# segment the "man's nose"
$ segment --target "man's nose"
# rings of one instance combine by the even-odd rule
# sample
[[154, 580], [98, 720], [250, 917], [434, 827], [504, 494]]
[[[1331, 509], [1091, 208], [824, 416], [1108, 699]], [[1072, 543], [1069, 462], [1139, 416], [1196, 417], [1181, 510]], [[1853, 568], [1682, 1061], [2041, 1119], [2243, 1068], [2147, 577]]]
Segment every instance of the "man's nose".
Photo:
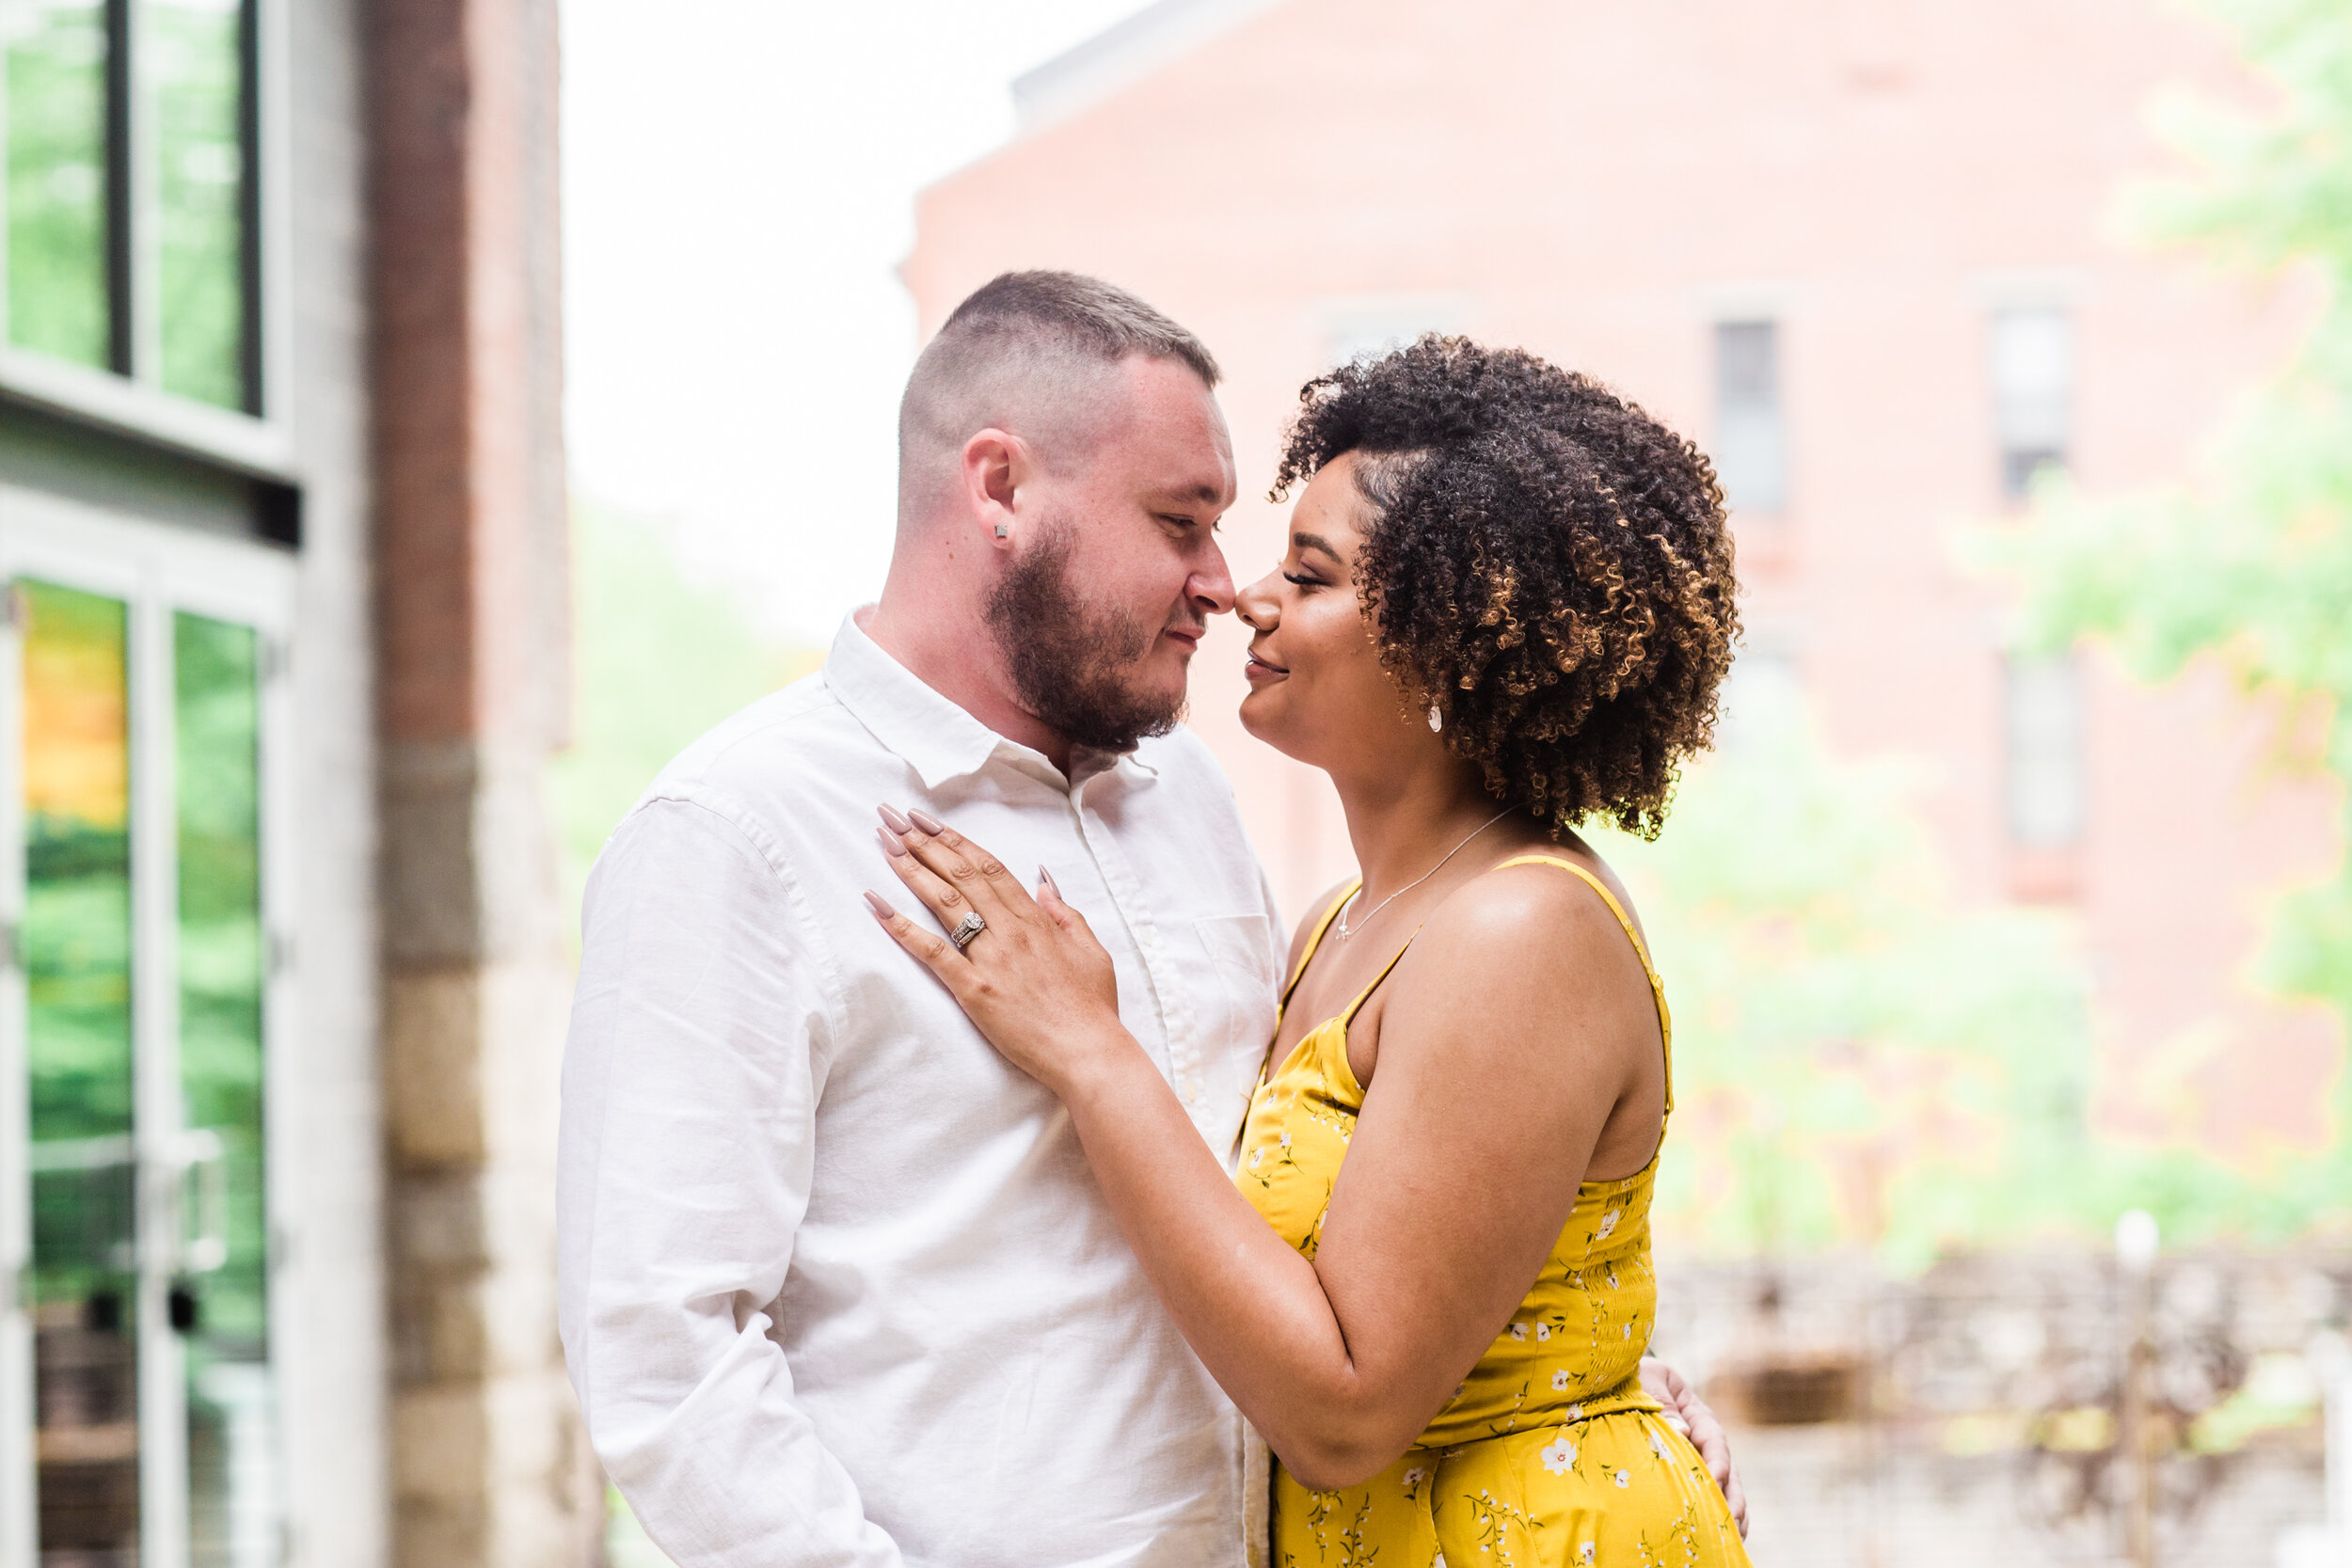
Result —
[[1211, 542], [1208, 559], [1193, 576], [1187, 586], [1192, 600], [1202, 607], [1206, 614], [1225, 613], [1233, 610], [1235, 603], [1235, 587], [1222, 547]]

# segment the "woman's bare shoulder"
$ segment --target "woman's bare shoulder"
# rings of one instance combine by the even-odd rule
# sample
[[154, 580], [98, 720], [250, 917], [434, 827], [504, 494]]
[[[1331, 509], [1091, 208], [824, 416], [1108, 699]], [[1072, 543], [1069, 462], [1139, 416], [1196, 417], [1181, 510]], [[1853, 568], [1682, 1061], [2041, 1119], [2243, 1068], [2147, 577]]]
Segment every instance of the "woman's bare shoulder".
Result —
[[[1413, 961], [1399, 970], [1400, 991], [1431, 988], [1457, 999], [1465, 995], [1549, 997], [1559, 1004], [1625, 990], [1635, 1010], [1649, 1006], [1646, 974], [1616, 911], [1585, 879], [1554, 864], [1536, 863], [1496, 866], [1469, 880], [1434, 911], [1414, 944]], [[1559, 854], [1599, 879], [1631, 919], [1631, 904], [1606, 866], [1591, 857]]]

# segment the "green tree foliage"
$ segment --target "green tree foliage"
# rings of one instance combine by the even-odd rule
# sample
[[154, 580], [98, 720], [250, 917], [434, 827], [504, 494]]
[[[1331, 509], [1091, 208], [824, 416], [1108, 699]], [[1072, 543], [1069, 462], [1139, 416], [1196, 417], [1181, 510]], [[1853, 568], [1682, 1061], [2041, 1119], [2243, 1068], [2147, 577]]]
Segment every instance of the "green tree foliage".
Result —
[[1596, 842], [1635, 890], [1674, 1011], [1677, 1149], [1661, 1173], [1660, 1226], [1673, 1243], [1741, 1253], [1873, 1245], [1898, 1265], [1923, 1263], [1944, 1247], [2007, 1243], [2106, 1218], [2082, 1179], [2093, 1159], [2084, 1128], [2090, 1042], [2084, 974], [2068, 923], [2048, 912], [1959, 901], [1910, 797], [1902, 767], [1832, 760], [1801, 722], [1740, 741], [1692, 773], [1656, 845], [1609, 833]]
[[815, 668], [821, 655], [777, 645], [754, 630], [742, 606], [723, 590], [694, 587], [682, 578], [664, 542], [644, 524], [583, 505], [574, 509], [577, 730], [574, 746], [551, 768], [550, 799], [564, 861], [567, 890], [574, 903], [605, 840], [664, 764], [694, 738], [741, 706]]
[[2118, 1213], [2137, 1206], [2155, 1212], [2169, 1241], [2289, 1241], [2341, 1214], [2351, 1185], [2333, 1159], [2294, 1159], [2251, 1171], [2225, 1164], [2194, 1148], [2140, 1147], [2098, 1134], [2086, 1115], [2093, 1073], [2090, 980], [2075, 921], [2055, 911], [1962, 898], [1918, 811], [1900, 761], [1836, 759], [1798, 722], [1739, 743], [1692, 771], [1656, 844], [1609, 832], [1590, 835], [1634, 892], [1674, 1012], [1677, 1137], [1661, 1175], [1658, 1220], [1661, 1243], [1674, 1251], [1775, 1255], [1862, 1246], [1899, 1271], [1922, 1266], [1943, 1251], [2025, 1246], [2056, 1239], [2100, 1245]]
[[[2187, 99], [2166, 106], [2164, 129], [2188, 160], [2189, 174], [2134, 193], [2129, 209], [2151, 239], [2189, 247], [2229, 268], [2315, 280], [2322, 307], [2297, 355], [2217, 434], [2192, 481], [2123, 499], [2089, 498], [2056, 483], [2042, 490], [2031, 524], [2001, 552], [2025, 579], [2028, 634], [2048, 648], [2086, 636], [2104, 640], [2143, 678], [2169, 680], [2195, 661], [2219, 664], [2247, 690], [2277, 699], [2296, 721], [2282, 728], [2280, 754], [2352, 780], [2352, 8], [2339, 0], [2215, 0], [2220, 14], [2237, 29], [2248, 60], [2276, 87], [2273, 102], [2259, 113]], [[2286, 896], [2276, 912], [2263, 976], [2281, 991], [2326, 1000], [2352, 1018], [2352, 863], [2342, 863], [2325, 883]], [[2281, 1173], [2273, 1200], [2341, 1216], [2352, 1185], [2352, 1156], [2342, 1134], [2348, 1105], [2340, 1090], [2336, 1151]]]

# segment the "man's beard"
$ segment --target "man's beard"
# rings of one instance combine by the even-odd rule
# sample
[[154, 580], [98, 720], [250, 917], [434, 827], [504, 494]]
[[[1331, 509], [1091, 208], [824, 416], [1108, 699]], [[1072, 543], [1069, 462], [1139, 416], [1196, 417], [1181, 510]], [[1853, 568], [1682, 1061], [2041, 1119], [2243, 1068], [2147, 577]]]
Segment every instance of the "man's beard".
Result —
[[1108, 752], [1125, 752], [1146, 737], [1168, 734], [1183, 718], [1186, 703], [1181, 690], [1170, 696], [1133, 689], [1125, 677], [1151, 650], [1163, 627], [1089, 603], [1072, 581], [1067, 564], [1075, 527], [1066, 519], [1051, 519], [1037, 543], [1015, 560], [988, 600], [985, 616], [1022, 706], [1041, 722], [1080, 745]]

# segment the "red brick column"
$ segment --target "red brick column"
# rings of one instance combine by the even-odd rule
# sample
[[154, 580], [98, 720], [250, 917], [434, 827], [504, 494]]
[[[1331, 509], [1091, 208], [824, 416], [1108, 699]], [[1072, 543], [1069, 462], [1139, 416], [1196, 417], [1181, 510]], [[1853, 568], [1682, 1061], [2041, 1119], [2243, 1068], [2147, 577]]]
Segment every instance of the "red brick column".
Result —
[[376, 600], [378, 617], [386, 1217], [392, 1360], [394, 1561], [408, 1568], [574, 1568], [593, 1554], [600, 1500], [579, 1458], [578, 1422], [562, 1367], [553, 1314], [553, 1148], [556, 1076], [569, 983], [542, 770], [568, 715], [568, 585], [561, 418], [556, 13], [553, 0], [373, 0], [369, 23]]

